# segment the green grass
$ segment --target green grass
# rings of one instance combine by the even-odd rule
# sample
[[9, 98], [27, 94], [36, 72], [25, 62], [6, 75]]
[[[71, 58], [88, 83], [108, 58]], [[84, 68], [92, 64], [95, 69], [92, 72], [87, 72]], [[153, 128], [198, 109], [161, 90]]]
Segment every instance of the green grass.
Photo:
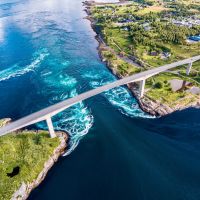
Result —
[[151, 13], [159, 13], [163, 11], [164, 10], [169, 10], [167, 9], [162, 6], [149, 6], [151, 7], [144, 8], [140, 10], [137, 12], [136, 13], [136, 14], [141, 15], [143, 15]]
[[117, 57], [112, 53], [109, 51], [105, 50], [101, 52], [103, 58], [109, 63], [109, 67], [110, 67], [116, 70], [118, 74], [125, 76], [130, 75], [141, 72], [141, 68], [139, 68], [133, 65], [128, 63], [121, 59], [120, 59]]
[[[156, 67], [171, 63], [180, 60], [195, 56], [200, 54], [200, 43], [193, 44], [189, 45], [183, 45], [167, 44], [163, 44], [161, 41], [160, 45], [163, 45], [168, 48], [171, 49], [171, 57], [167, 59], [162, 59], [161, 60], [160, 55], [156, 56], [151, 56], [147, 53], [149, 47], [147, 46], [137, 45], [139, 46], [134, 46], [129, 35], [127, 31], [120, 30], [120, 28], [106, 27], [104, 32], [107, 44], [118, 53], [123, 52], [127, 54], [135, 54], [138, 58], [142, 60], [152, 67]], [[155, 43], [159, 44], [159, 43], [155, 38]], [[135, 50], [131, 50], [131, 46], [133, 49]]]
[[177, 61], [192, 57], [200, 54], [200, 43], [195, 43], [197, 44], [187, 45], [180, 45], [168, 44], [164, 44], [164, 46], [170, 49], [171, 49], [172, 56], [168, 59], [164, 60], [159, 57], [161, 56], [151, 56], [146, 53], [147, 47], [141, 46], [142, 45], [137, 46], [137, 50], [136, 50], [138, 54], [137, 54], [139, 57], [150, 65], [156, 67], [171, 63]]
[[[153, 24], [151, 26], [152, 30], [145, 32], [145, 37], [150, 41], [148, 46], [142, 45], [142, 43], [138, 43], [134, 44], [134, 40], [132, 40], [131, 35], [128, 31], [123, 30], [123, 28], [117, 26], [117, 18], [126, 18], [131, 14], [137, 15], [140, 18], [146, 16], [151, 12], [160, 12], [165, 8], [159, 5], [158, 1], [153, 0], [151, 1], [155, 1], [154, 7], [141, 8], [141, 6], [138, 7], [139, 4], [134, 4], [131, 6], [115, 6], [114, 11], [105, 11], [108, 15], [107, 18], [110, 20], [106, 20], [100, 24], [102, 33], [106, 42], [109, 47], [115, 51], [106, 51], [102, 53], [104, 58], [109, 62], [109, 66], [119, 75], [126, 76], [143, 71], [149, 68], [149, 64], [152, 67], [156, 67], [160, 66], [191, 57], [195, 56], [200, 54], [200, 43], [188, 44], [182, 44], [168, 43], [164, 42], [159, 32], [159, 28]], [[195, 95], [188, 93], [184, 91], [177, 92], [173, 92], [170, 87], [168, 81], [172, 79], [178, 79], [185, 80], [191, 82], [195, 85], [200, 87], [200, 62], [195, 62], [193, 65], [192, 70], [189, 76], [186, 75], [186, 67], [178, 67], [173, 70], [175, 73], [179, 72], [179, 74], [167, 73], [163, 73], [153, 77], [147, 80], [146, 88], [148, 90], [146, 94], [148, 96], [152, 99], [157, 100], [172, 107], [176, 106], [181, 105], [185, 106], [194, 101], [196, 101], [199, 95]], [[142, 70], [125, 62], [111, 52], [119, 53], [126, 55], [133, 55], [148, 65]], [[160, 53], [169, 49], [171, 53], [170, 58], [162, 59], [160, 54], [156, 56], [151, 56], [149, 53], [153, 51], [151, 44], [155, 44], [156, 48]], [[158, 82], [164, 83], [162, 88], [155, 88], [154, 84]], [[98, 12], [98, 17], [101, 18], [104, 12], [103, 8], [102, 10]], [[149, 20], [142, 20], [138, 19], [137, 22], [132, 22], [141, 24]], [[165, 23], [160, 17], [161, 23]], [[117, 17], [112, 17], [114, 12], [114, 15]], [[111, 18], [109, 18], [110, 14]]]
[[[199, 98], [199, 95], [195, 95], [188, 93], [184, 91], [180, 91], [174, 92], [171, 90], [171, 87], [168, 81], [174, 79], [178, 79], [182, 80], [182, 77], [179, 76], [171, 73], [163, 73], [149, 79], [147, 79], [146, 86], [147, 91], [146, 95], [152, 99], [160, 102], [164, 104], [168, 105], [172, 108], [178, 105], [187, 106], [189, 103], [194, 102]], [[184, 79], [187, 80], [193, 83], [193, 85], [198, 85], [199, 87], [199, 84], [197, 83], [189, 77]], [[155, 88], [154, 85], [159, 82], [163, 84], [163, 87], [161, 88]]]
[[[25, 131], [19, 134], [11, 134], [1, 137], [0, 138], [0, 199], [5, 200], [10, 199], [14, 192], [21, 186], [22, 182], [29, 183], [36, 179], [39, 174], [42, 171], [44, 164], [52, 154], [55, 149], [60, 143], [58, 138], [51, 139], [46, 131], [42, 131], [37, 134], [34, 132], [29, 131]], [[13, 169], [18, 166], [20, 169], [19, 174], [11, 178], [11, 177], [7, 176], [7, 173], [12, 173]], [[4, 121], [0, 120], [0, 124]]]
[[[181, 44], [165, 43], [163, 42], [156, 27], [152, 26], [152, 30], [146, 33], [149, 34], [148, 38], [151, 43], [156, 44], [158, 50], [162, 46], [167, 48], [171, 50], [172, 56], [168, 59], [164, 60], [159, 57], [161, 56], [150, 56], [149, 53], [150, 46], [143, 46], [140, 44], [134, 45], [132, 40], [128, 32], [123, 30], [119, 27], [113, 27], [115, 21], [117, 21], [116, 18], [122, 18], [132, 14], [140, 16], [142, 14], [147, 14], [147, 16], [149, 12], [159, 12], [163, 9], [165, 9], [162, 5], [158, 6], [155, 0], [155, 6], [146, 7], [137, 11], [138, 5], [134, 3], [130, 6], [114, 6], [115, 10], [107, 10], [104, 8], [99, 9], [98, 7], [93, 10], [93, 17], [97, 19], [103, 18], [103, 14], [107, 13], [107, 18], [110, 20], [105, 20], [104, 22], [100, 23], [102, 27], [102, 31], [104, 34], [107, 44], [117, 52], [124, 52], [128, 54], [133, 54], [145, 62], [149, 65], [155, 67], [173, 62], [179, 60], [195, 56], [200, 54], [200, 43], [189, 44], [179, 45]], [[139, 19], [136, 23], [142, 23]], [[113, 18], [113, 11], [115, 16], [117, 16]], [[108, 16], [112, 17], [112, 19], [108, 17]], [[159, 50], [162, 51], [162, 49]]]
[[[105, 30], [108, 45], [113, 48], [116, 52], [121, 53], [119, 52], [123, 51], [127, 53], [131, 53], [128, 51], [130, 51], [129, 46], [131, 44], [131, 40], [130, 40], [129, 36], [126, 31], [121, 30], [118, 28], [110, 28], [112, 27], [108, 28], [108, 26]], [[120, 48], [117, 47], [119, 46]]]

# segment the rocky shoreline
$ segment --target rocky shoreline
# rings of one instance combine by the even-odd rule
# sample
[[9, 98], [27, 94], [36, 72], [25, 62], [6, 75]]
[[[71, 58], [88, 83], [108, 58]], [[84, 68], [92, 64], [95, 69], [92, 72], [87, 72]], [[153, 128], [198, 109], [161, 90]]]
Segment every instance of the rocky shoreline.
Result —
[[[26, 200], [29, 196], [32, 191], [41, 184], [41, 183], [45, 178], [48, 172], [58, 160], [60, 156], [64, 154], [67, 147], [67, 142], [69, 138], [68, 134], [64, 132], [60, 131], [56, 131], [58, 132], [55, 132], [60, 141], [60, 143], [56, 148], [52, 154], [49, 158], [44, 164], [44, 166], [42, 170], [34, 181], [27, 183], [23, 182], [19, 188], [19, 189], [15, 191], [11, 199], [12, 200]], [[5, 118], [0, 120], [0, 127], [4, 126], [10, 123], [11, 123], [12, 119], [10, 118]], [[38, 130], [40, 131], [32, 131], [34, 132], [37, 134], [38, 134], [43, 131]], [[18, 133], [20, 134], [20, 130]]]
[[[139, 104], [140, 108], [145, 112], [149, 113], [151, 115], [161, 117], [159, 116], [164, 116], [172, 113], [179, 110], [179, 111], [182, 110], [193, 107], [196, 108], [200, 108], [200, 99], [196, 102], [192, 102], [192, 103], [186, 106], [177, 106], [174, 108], [172, 108], [157, 101], [151, 99], [145, 95], [141, 99], [139, 96], [138, 89], [138, 85], [135, 83], [130, 83], [132, 84], [128, 84], [127, 86], [133, 95], [136, 99]], [[90, 21], [92, 29], [93, 29], [96, 34], [96, 36], [95, 37], [99, 44], [98, 47], [98, 52], [101, 59], [106, 65], [111, 72], [117, 77], [120, 79], [125, 77], [120, 74], [114, 69], [112, 67], [110, 63], [103, 57], [102, 50], [104, 49], [105, 45], [104, 41], [103, 41], [99, 31], [97, 29], [95, 25], [95, 23], [91, 15], [90, 8], [96, 4], [93, 2], [86, 1], [82, 3], [85, 7], [85, 11], [87, 14], [86, 20], [87, 19]]]
[[66, 133], [62, 132], [56, 132], [56, 134], [60, 140], [60, 145], [55, 149], [53, 153], [47, 161], [45, 162], [43, 170], [42, 170], [38, 176], [33, 182], [29, 183], [25, 183], [23, 182], [19, 189], [14, 193], [11, 199], [12, 200], [26, 200], [30, 194], [36, 187], [40, 185], [40, 184], [45, 178], [48, 172], [52, 167], [58, 160], [58, 159], [64, 152], [67, 146], [68, 135]]

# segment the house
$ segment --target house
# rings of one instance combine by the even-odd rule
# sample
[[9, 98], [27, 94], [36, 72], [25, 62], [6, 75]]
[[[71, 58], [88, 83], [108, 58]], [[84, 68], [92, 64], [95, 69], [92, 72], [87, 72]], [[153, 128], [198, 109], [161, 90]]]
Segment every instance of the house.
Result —
[[126, 27], [123, 27], [124, 32], [125, 31], [129, 31], [130, 30]]
[[195, 16], [191, 16], [191, 17], [180, 18], [176, 19], [172, 19], [172, 23], [178, 26], [186, 26], [190, 28], [196, 25], [200, 25], [200, 21], [199, 17]]
[[151, 54], [149, 55], [154, 56], [158, 56], [158, 52], [154, 51], [153, 51], [149, 53]]
[[160, 55], [161, 59], [166, 59], [170, 57], [171, 57], [171, 53], [169, 52], [162, 52], [161, 57]]
[[183, 90], [188, 87], [193, 85], [192, 84], [192, 83], [185, 81], [186, 80], [172, 79], [174, 80], [170, 80], [169, 82], [171, 86], [173, 92], [175, 92]]
[[145, 31], [147, 31], [151, 30], [151, 27], [149, 23], [146, 23], [142, 24], [142, 25]]

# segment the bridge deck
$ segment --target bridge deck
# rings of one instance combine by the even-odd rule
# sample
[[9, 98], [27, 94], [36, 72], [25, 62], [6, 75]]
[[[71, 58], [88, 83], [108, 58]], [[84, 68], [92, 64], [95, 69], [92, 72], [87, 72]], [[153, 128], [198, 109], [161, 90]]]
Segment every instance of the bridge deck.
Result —
[[136, 74], [119, 80], [113, 82], [95, 89], [93, 89], [69, 99], [63, 101], [54, 105], [48, 107], [32, 114], [25, 117], [9, 124], [4, 127], [0, 128], [0, 136], [2, 136], [6, 134], [17, 130], [36, 123], [42, 121], [46, 120], [59, 113], [63, 111], [69, 107], [79, 102], [87, 99], [91, 97], [99, 94], [103, 92], [119, 86], [125, 85], [129, 83], [144, 80], [150, 77], [160, 73], [179, 66], [192, 63], [198, 60], [200, 60], [200, 56], [190, 58], [170, 64], [156, 68]]

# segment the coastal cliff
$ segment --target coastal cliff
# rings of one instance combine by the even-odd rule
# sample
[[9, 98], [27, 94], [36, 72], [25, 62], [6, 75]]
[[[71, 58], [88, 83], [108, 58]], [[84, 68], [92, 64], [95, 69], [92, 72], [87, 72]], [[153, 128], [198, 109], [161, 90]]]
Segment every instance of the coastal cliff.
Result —
[[[0, 199], [9, 200], [7, 199], [18, 200], [23, 200], [27, 199], [33, 189], [37, 187], [44, 179], [51, 168], [57, 161], [60, 156], [66, 151], [67, 145], [68, 135], [63, 132], [56, 132], [57, 138], [50, 138], [48, 132], [40, 130], [39, 131], [31, 130], [21, 130], [16, 132], [0, 137], [0, 142], [1, 146], [0, 153], [0, 177], [1, 181], [0, 188]], [[8, 118], [0, 120], [0, 127], [4, 126], [12, 120]]]

